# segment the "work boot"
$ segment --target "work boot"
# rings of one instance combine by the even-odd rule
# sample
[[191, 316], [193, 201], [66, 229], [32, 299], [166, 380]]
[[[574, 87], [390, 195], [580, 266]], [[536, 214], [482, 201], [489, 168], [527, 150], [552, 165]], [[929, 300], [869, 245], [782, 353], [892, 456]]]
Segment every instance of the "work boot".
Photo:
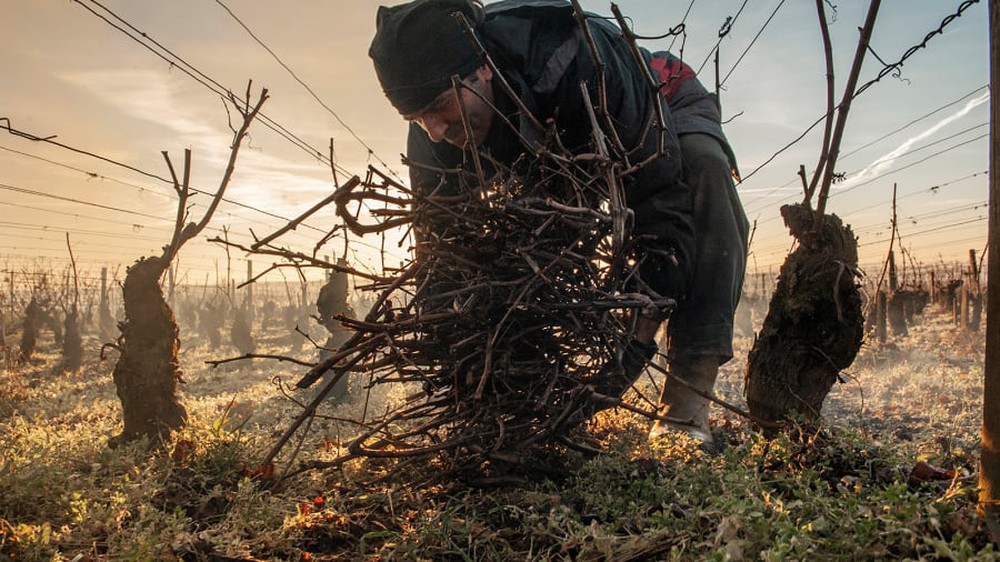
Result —
[[[656, 421], [650, 431], [649, 438], [656, 438], [666, 436], [672, 431], [683, 433], [702, 443], [703, 447], [709, 448], [713, 447], [713, 439], [708, 421], [709, 400], [695, 391], [712, 395], [719, 368], [719, 357], [715, 355], [689, 355], [672, 359], [659, 401], [658, 414], [669, 417], [674, 421], [667, 422]], [[677, 379], [685, 381], [688, 385], [684, 384]]]

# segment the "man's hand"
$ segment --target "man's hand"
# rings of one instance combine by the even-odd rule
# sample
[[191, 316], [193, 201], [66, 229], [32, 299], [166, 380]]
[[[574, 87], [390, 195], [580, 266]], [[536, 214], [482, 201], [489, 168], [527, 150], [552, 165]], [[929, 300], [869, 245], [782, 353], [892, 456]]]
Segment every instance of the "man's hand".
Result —
[[637, 341], [645, 344], [654, 343], [656, 333], [663, 321], [657, 319], [649, 318], [645, 316], [639, 315], [637, 319], [634, 337]]
[[638, 333], [627, 341], [617, 357], [612, 357], [610, 361], [602, 366], [598, 374], [591, 383], [597, 393], [614, 397], [621, 397], [635, 381], [658, 350], [654, 337], [660, 322], [646, 320], [639, 324], [642, 328], [645, 340], [639, 338]]

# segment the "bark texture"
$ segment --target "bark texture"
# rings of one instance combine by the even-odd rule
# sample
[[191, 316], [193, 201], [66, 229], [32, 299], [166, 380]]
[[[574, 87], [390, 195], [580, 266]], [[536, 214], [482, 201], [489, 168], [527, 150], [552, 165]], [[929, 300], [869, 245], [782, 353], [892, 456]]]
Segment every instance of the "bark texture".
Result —
[[32, 298], [25, 310], [25, 314], [20, 345], [20, 356], [23, 361], [29, 361], [34, 353], [36, 347], [37, 339], [38, 326], [41, 314], [41, 310], [36, 298]]
[[63, 361], [62, 368], [64, 372], [76, 371], [82, 365], [82, 355], [83, 349], [81, 329], [81, 324], [78, 309], [76, 305], [72, 305], [67, 312], [64, 323], [65, 331], [63, 343]]
[[180, 341], [178, 328], [172, 311], [164, 299], [159, 281], [169, 262], [161, 257], [150, 257], [139, 260], [129, 268], [123, 287], [125, 320], [119, 324], [122, 334], [121, 354], [112, 374], [123, 409], [124, 427], [122, 434], [112, 439], [112, 446], [148, 437], [154, 445], [167, 437], [170, 431], [182, 427], [186, 422], [187, 414], [178, 397], [178, 382], [182, 379], [177, 356]]
[[762, 421], [775, 422], [786, 418], [794, 411], [810, 419], [818, 417], [825, 399], [841, 371], [852, 363], [862, 343], [864, 323], [862, 312], [862, 298], [857, 281], [857, 243], [852, 231], [835, 215], [825, 215], [821, 231], [813, 232], [813, 212], [804, 205], [786, 205], [780, 211], [791, 232], [801, 243], [788, 257], [780, 270], [780, 276], [758, 339], [749, 354], [746, 381], [746, 393], [750, 413]]

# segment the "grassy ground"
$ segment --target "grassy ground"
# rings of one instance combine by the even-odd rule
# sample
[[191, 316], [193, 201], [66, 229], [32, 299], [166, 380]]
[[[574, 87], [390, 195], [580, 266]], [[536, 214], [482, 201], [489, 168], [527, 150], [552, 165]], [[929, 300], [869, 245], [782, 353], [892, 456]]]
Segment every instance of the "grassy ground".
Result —
[[[96, 340], [88, 340], [85, 366], [75, 373], [58, 374], [59, 354], [44, 336], [35, 361], [3, 369], [0, 379], [0, 560], [642, 560], [998, 560], [975, 512], [984, 355], [982, 335], [964, 336], [941, 314], [930, 312], [905, 336], [884, 347], [867, 346], [827, 401], [822, 430], [767, 439], [735, 414], [713, 409], [713, 427], [723, 452], [707, 456], [690, 442], [645, 440], [648, 423], [626, 412], [609, 412], [586, 429], [609, 453], [592, 458], [558, 449], [541, 452], [566, 470], [564, 477], [524, 486], [482, 490], [434, 480], [435, 463], [352, 462], [336, 470], [307, 472], [272, 488], [260, 476], [259, 461], [300, 409], [277, 391], [275, 376], [288, 385], [302, 372], [286, 363], [241, 363], [211, 369], [203, 361], [236, 354], [229, 350], [211, 350], [200, 339], [185, 340], [181, 356], [186, 382], [182, 389], [191, 422], [163, 451], [149, 455], [142, 447], [108, 450], [107, 439], [120, 430], [120, 409], [110, 375], [114, 359], [98, 361]], [[355, 418], [397, 396], [383, 390], [381, 394], [329, 407], [330, 418], [316, 420], [299, 452], [299, 459], [332, 459], [354, 428], [335, 418]], [[737, 358], [725, 367], [716, 391], [727, 401], [742, 405], [742, 379], [750, 338], [740, 338]], [[262, 342], [268, 351], [283, 351], [275, 334]]]

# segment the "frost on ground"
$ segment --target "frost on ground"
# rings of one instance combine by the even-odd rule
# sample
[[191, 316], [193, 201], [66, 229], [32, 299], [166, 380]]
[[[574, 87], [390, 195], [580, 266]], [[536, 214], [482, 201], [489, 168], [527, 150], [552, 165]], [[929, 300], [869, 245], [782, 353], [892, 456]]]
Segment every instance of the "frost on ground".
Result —
[[[285, 448], [272, 473], [259, 462], [315, 391], [288, 390], [306, 369], [291, 363], [259, 360], [207, 365], [206, 361], [239, 355], [233, 348], [213, 348], [201, 337], [181, 335], [182, 396], [191, 422], [160, 452], [148, 453], [138, 446], [111, 451], [106, 440], [121, 431], [121, 410], [111, 378], [114, 359], [98, 360], [99, 341], [87, 335], [83, 367], [60, 375], [58, 349], [44, 331], [34, 361], [0, 372], [0, 560], [439, 560], [767, 560], [998, 559], [975, 513], [983, 380], [983, 334], [964, 334], [941, 312], [930, 308], [904, 336], [884, 345], [867, 345], [825, 402], [820, 432], [765, 438], [737, 414], [713, 406], [712, 423], [723, 452], [709, 456], [683, 440], [647, 442], [648, 421], [621, 410], [601, 414], [586, 430], [607, 455], [590, 456], [554, 447], [546, 452], [566, 470], [563, 477], [526, 486], [482, 490], [434, 480], [435, 462], [352, 461], [338, 469], [306, 472], [273, 487], [295, 450], [300, 460], [331, 460], [360, 428], [353, 422], [405, 397], [407, 389], [365, 388], [363, 377], [352, 379], [350, 399], [325, 404], [304, 440]], [[716, 391], [723, 400], [744, 409], [743, 380], [751, 337], [741, 333], [735, 359], [724, 366]], [[273, 327], [257, 334], [258, 351], [314, 360], [317, 351], [304, 345], [289, 349], [287, 335]]]

